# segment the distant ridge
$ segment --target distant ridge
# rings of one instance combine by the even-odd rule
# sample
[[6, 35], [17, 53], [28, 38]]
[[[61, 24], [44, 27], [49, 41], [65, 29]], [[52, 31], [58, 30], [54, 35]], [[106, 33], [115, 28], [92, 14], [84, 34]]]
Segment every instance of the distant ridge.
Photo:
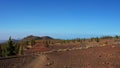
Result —
[[47, 36], [43, 36], [40, 38], [44, 40], [45, 38], [45, 40], [54, 39], [51, 37]]
[[0, 43], [4, 43], [8, 40], [0, 40]]
[[47, 36], [42, 36], [42, 37], [30, 35], [31, 36], [28, 36], [22, 39], [21, 41], [25, 41], [34, 40], [49, 40], [54, 38]]

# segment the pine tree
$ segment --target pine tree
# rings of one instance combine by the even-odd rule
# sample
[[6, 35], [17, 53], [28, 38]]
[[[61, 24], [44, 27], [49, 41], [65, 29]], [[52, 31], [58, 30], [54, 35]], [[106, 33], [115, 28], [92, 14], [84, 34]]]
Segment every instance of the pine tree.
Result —
[[6, 55], [10, 56], [15, 55], [15, 48], [14, 43], [11, 38], [12, 37], [10, 37], [7, 43], [7, 52], [8, 54]]
[[120, 37], [117, 35], [114, 37], [118, 39]]
[[16, 55], [20, 53], [22, 53], [22, 49], [21, 46], [20, 48], [18, 44], [13, 42], [11, 38], [11, 36], [8, 41], [5, 45], [2, 46], [2, 52], [1, 50], [1, 46], [0, 49], [0, 56], [4, 57]]

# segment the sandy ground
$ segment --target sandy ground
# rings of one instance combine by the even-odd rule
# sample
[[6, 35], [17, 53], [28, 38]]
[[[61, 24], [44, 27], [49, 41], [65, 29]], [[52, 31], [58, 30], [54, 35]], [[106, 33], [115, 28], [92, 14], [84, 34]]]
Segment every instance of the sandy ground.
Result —
[[103, 47], [98, 47], [90, 48], [86, 49], [76, 50], [61, 52], [55, 52], [47, 54], [41, 55], [37, 56], [39, 57], [37, 58], [31, 63], [24, 68], [120, 68], [120, 46], [105, 46]]

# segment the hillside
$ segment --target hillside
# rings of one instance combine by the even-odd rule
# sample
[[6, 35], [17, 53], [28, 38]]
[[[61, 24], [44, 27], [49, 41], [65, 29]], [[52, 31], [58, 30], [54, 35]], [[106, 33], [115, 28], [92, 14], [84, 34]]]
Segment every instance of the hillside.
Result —
[[21, 41], [25, 41], [36, 40], [45, 40], [54, 39], [52, 37], [46, 36], [42, 36], [42, 37], [30, 35], [31, 36], [28, 36], [22, 39]]

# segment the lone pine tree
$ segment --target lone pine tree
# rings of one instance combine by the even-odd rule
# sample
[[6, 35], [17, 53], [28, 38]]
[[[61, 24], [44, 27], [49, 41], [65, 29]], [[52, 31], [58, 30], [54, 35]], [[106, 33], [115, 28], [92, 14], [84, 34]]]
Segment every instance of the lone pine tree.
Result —
[[11, 38], [12, 37], [10, 37], [7, 43], [7, 51], [8, 55], [7, 53], [8, 56], [15, 55], [15, 47], [14, 43]]

